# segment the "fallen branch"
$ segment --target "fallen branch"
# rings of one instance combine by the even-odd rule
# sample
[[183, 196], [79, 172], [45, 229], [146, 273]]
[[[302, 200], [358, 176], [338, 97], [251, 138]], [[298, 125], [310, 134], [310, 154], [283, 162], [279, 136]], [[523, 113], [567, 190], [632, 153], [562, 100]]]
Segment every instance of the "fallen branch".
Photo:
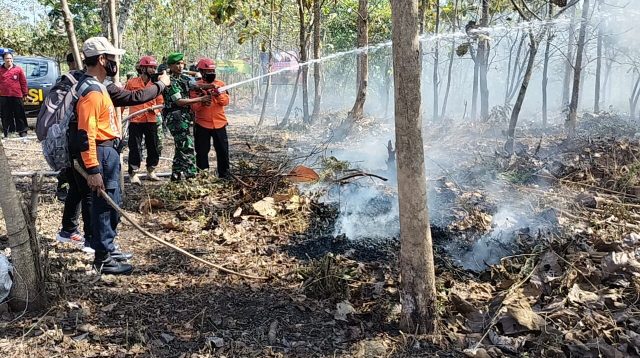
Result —
[[347, 180], [350, 179], [357, 177], [373, 177], [379, 179], [383, 181], [388, 181], [388, 179], [378, 175], [369, 173], [362, 172], [358, 172], [358, 173], [351, 174], [346, 176], [339, 179], [334, 180], [334, 182], [337, 182], [342, 183]]
[[[206, 265], [214, 268], [220, 271], [246, 278], [264, 280], [268, 279], [267, 277], [263, 277], [244, 274], [231, 270], [198, 257], [177, 246], [166, 241], [150, 233], [142, 227], [113, 201], [104, 190], [100, 189], [98, 194], [103, 197], [112, 208], [114, 209], [128, 221], [137, 229], [146, 236], [157, 242], [174, 250], [182, 254]], [[74, 161], [74, 167], [86, 180], [89, 176], [78, 163], [77, 161]]]

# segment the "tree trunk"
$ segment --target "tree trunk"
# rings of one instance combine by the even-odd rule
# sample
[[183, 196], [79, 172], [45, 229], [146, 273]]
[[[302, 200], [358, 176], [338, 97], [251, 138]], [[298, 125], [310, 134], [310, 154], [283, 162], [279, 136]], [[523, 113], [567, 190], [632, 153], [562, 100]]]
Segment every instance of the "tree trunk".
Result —
[[393, 56], [395, 103], [395, 117], [398, 191], [399, 197], [401, 247], [400, 251], [401, 295], [402, 310], [400, 324], [402, 331], [418, 334], [434, 333], [437, 329], [435, 274], [433, 252], [427, 204], [427, 197], [421, 111], [421, 59], [418, 35], [418, 0], [392, 0]]
[[568, 136], [571, 138], [575, 136], [577, 120], [577, 110], [579, 98], [583, 60], [584, 49], [586, 37], [586, 33], [589, 17], [590, 0], [584, 0], [579, 36], [576, 51], [576, 58], [574, 67], [573, 82], [573, 86], [571, 100], [569, 107], [569, 113], [566, 124]]
[[384, 68], [384, 74], [383, 76], [385, 85], [384, 92], [384, 113], [385, 119], [389, 114], [390, 91], [393, 85], [391, 75], [391, 67], [392, 61], [391, 56], [387, 56], [386, 64]]
[[[274, 0], [271, 0], [270, 5], [270, 24], [268, 56], [268, 73], [271, 72], [272, 53], [273, 47], [273, 41], [274, 19]], [[267, 81], [264, 92], [264, 96], [259, 121], [257, 125], [259, 126], [263, 124], [264, 120], [269, 96], [269, 92], [271, 84], [271, 75], [266, 77]]]
[[45, 291], [43, 268], [40, 261], [40, 250], [35, 231], [30, 230], [31, 226], [20, 194], [16, 188], [11, 173], [11, 169], [2, 144], [0, 141], [0, 180], [3, 184], [0, 188], [0, 205], [4, 217], [11, 254], [12, 265], [14, 266], [13, 284], [9, 303], [12, 309], [18, 311], [24, 310], [35, 311], [43, 309], [47, 303]]
[[125, 31], [125, 27], [129, 18], [133, 11], [134, 0], [122, 0], [119, 5], [118, 11], [118, 15], [117, 30], [119, 37], [118, 43], [122, 48], [123, 44], [123, 35]]
[[447, 83], [441, 111], [441, 118], [445, 118], [446, 114], [451, 85], [452, 77], [452, 69], [455, 56], [455, 51], [456, 47], [455, 44], [455, 40], [452, 40], [452, 46], [449, 58], [449, 62], [447, 78]]
[[[320, 59], [321, 37], [321, 10], [322, 0], [314, 0], [314, 18], [313, 51], [314, 59]], [[319, 61], [314, 63], [314, 104], [312, 116], [313, 122], [319, 118], [321, 102], [321, 65]]]
[[73, 55], [75, 63], [78, 68], [82, 68], [81, 67], [82, 62], [78, 45], [75, 33], [72, 14], [70, 12], [67, 0], [61, 0], [62, 10], [64, 18], [65, 27], [71, 50], [71, 52]]
[[565, 64], [565, 69], [563, 81], [563, 88], [562, 107], [563, 111], [568, 106], [570, 93], [571, 83], [573, 71], [573, 65], [572, 63], [574, 55], [574, 46], [575, 48], [574, 40], [575, 26], [574, 22], [577, 14], [576, 10], [576, 6], [572, 6], [571, 12], [572, 10], [571, 23], [569, 29], [568, 36], [569, 36], [567, 48], [567, 56]]
[[[551, 30], [548, 35], [545, 49], [544, 62], [542, 82], [542, 105], [543, 127], [546, 127], [548, 122], [548, 75], [550, 58], [551, 46], [554, 36]], [[553, 5], [550, 1], [549, 5], [549, 18], [553, 18]]]
[[630, 119], [635, 120], [636, 118], [636, 110], [638, 102], [640, 95], [640, 73], [638, 73], [638, 77], [636, 81], [631, 95], [629, 99], [630, 109]]
[[437, 36], [439, 32], [440, 18], [440, 8], [439, 1], [435, 1], [434, 5], [436, 13], [435, 28], [436, 41], [435, 42], [433, 76], [433, 112], [432, 117], [433, 121], [438, 121], [439, 117], [439, 81], [439, 41], [437, 40]]
[[472, 102], [471, 117], [472, 120], [477, 120], [477, 108], [479, 88], [479, 78], [480, 60], [477, 54], [478, 53], [474, 54], [473, 48], [470, 49], [474, 63], [473, 82]]
[[[366, 97], [368, 82], [368, 52], [365, 50], [358, 53], [357, 58], [357, 87], [356, 100], [349, 115], [350, 121], [357, 121], [363, 117], [363, 111]], [[368, 0], [359, 0], [358, 17], [358, 26], [357, 31], [358, 35], [357, 40], [357, 48], [365, 48], [368, 44]]]
[[[481, 105], [481, 118], [484, 119], [488, 118], [489, 114], [489, 101], [488, 78], [488, 65], [490, 49], [489, 42], [488, 40], [481, 40], [478, 45], [478, 56], [480, 60], [479, 74]], [[487, 27], [489, 23], [489, 10], [490, 0], [482, 0], [482, 18], [480, 22], [480, 27]]]
[[428, 6], [428, 1], [430, 0], [419, 0], [418, 16], [419, 20], [419, 29], [420, 35], [424, 34], [425, 30], [426, 14], [426, 10]]
[[[116, 4], [116, 0], [109, 0], [109, 4], [110, 24], [112, 39], [112, 43], [114, 47], [119, 48], [119, 44], [118, 39], [119, 41], [117, 22]], [[120, 58], [116, 57], [116, 61], [118, 65], [116, 73], [112, 79], [115, 84], [118, 85], [120, 84], [119, 78], [120, 66], [119, 67], [120, 62]], [[120, 113], [119, 111], [116, 112]]]
[[602, 60], [603, 38], [603, 28], [601, 23], [599, 26], [597, 38], [597, 59], [596, 70], [595, 87], [594, 108], [594, 112], [599, 112], [600, 110], [601, 82], [602, 66]]
[[513, 109], [511, 115], [508, 132], [508, 136], [506, 150], [510, 153], [512, 152], [515, 139], [515, 131], [520, 112], [526, 95], [527, 90], [533, 71], [535, 64], [535, 60], [538, 49], [538, 41], [531, 32], [533, 30], [529, 30], [529, 37], [530, 45], [529, 54], [526, 71]]
[[101, 0], [101, 9], [100, 14], [101, 24], [102, 36], [108, 38], [111, 36], [110, 19], [110, 0]]
[[[305, 22], [304, 7], [304, 0], [298, 0], [299, 29], [300, 60], [301, 63], [306, 63], [308, 59], [307, 39]], [[303, 99], [302, 97], [303, 111], [303, 123], [310, 123], [308, 95], [308, 67], [304, 66], [302, 69], [302, 91]]]
[[280, 127], [284, 127], [288, 125], [291, 112], [296, 100], [301, 73], [301, 68], [299, 68], [297, 74], [295, 83], [293, 87], [293, 91], [285, 114], [282, 121], [279, 125]]
[[[507, 79], [508, 82], [504, 105], [508, 105], [513, 99], [513, 98], [517, 92], [518, 85], [525, 70], [525, 61], [520, 62], [521, 57], [524, 46], [526, 36], [523, 34], [519, 43], [515, 61], [509, 69], [508, 73], [512, 77]], [[511, 57], [510, 62], [511, 64]]]

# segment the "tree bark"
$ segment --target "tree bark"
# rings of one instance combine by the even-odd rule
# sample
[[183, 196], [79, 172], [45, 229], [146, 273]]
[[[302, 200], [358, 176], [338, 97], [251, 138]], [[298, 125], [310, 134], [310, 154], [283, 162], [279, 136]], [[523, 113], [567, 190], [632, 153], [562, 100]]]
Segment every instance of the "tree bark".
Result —
[[525, 75], [522, 81], [518, 95], [512, 111], [509, 125], [506, 149], [510, 154], [512, 152], [515, 139], [515, 131], [522, 106], [523, 105], [527, 90], [533, 71], [535, 64], [535, 60], [539, 46], [538, 41], [531, 32], [533, 30], [529, 30], [529, 55]]
[[14, 266], [13, 284], [9, 303], [12, 309], [18, 311], [24, 310], [35, 311], [43, 309], [47, 303], [45, 292], [43, 268], [40, 261], [40, 250], [35, 231], [30, 229], [31, 227], [25, 207], [20, 194], [16, 188], [11, 173], [11, 169], [2, 144], [0, 141], [0, 180], [3, 184], [0, 188], [0, 205], [4, 217], [11, 254], [12, 265]]
[[434, 56], [433, 79], [433, 112], [432, 117], [433, 121], [438, 121], [439, 117], [439, 87], [440, 83], [439, 76], [439, 41], [437, 40], [437, 36], [439, 32], [440, 20], [440, 8], [439, 1], [434, 1], [434, 5], [436, 13], [435, 30], [436, 39], [435, 44]]
[[637, 119], [636, 118], [636, 110], [639, 98], [640, 98], [640, 73], [639, 71], [638, 76], [638, 77], [635, 82], [632, 93], [629, 99], [630, 109], [630, 118], [633, 120]]
[[452, 69], [455, 56], [455, 51], [456, 47], [455, 44], [455, 40], [452, 40], [452, 46], [451, 51], [449, 57], [449, 62], [447, 78], [447, 82], [442, 107], [441, 114], [440, 118], [445, 118], [446, 114], [451, 85], [452, 77]]
[[574, 67], [573, 82], [573, 86], [571, 100], [569, 107], [569, 113], [566, 124], [567, 133], [570, 138], [574, 137], [576, 132], [577, 116], [577, 111], [582, 75], [583, 56], [586, 37], [586, 31], [588, 24], [589, 17], [590, 0], [584, 0], [579, 36], [576, 51], [576, 58]]
[[[554, 38], [554, 34], [550, 30], [548, 35], [545, 49], [544, 62], [542, 82], [542, 105], [543, 127], [546, 127], [548, 122], [548, 77], [550, 57], [551, 47]], [[549, 18], [553, 18], [553, 4], [549, 1]]]
[[[323, 0], [314, 0], [314, 15], [313, 51], [314, 59], [320, 59], [321, 37], [321, 7]], [[319, 61], [314, 63], [314, 104], [312, 116], [313, 121], [317, 120], [319, 117], [321, 105], [321, 64]]]
[[75, 33], [72, 14], [70, 12], [67, 0], [61, 0], [62, 10], [64, 19], [65, 27], [71, 50], [71, 52], [73, 55], [75, 63], [78, 68], [81, 68], [82, 61]]
[[572, 11], [571, 22], [569, 29], [568, 36], [569, 36], [567, 48], [567, 57], [565, 63], [565, 69], [563, 81], [563, 89], [562, 106], [563, 110], [568, 106], [570, 93], [571, 83], [573, 71], [573, 65], [572, 63], [574, 55], [574, 48], [575, 46], [574, 41], [575, 25], [574, 23], [577, 12], [576, 11], [576, 6], [573, 6], [571, 10]]
[[123, 40], [123, 35], [125, 31], [125, 27], [133, 11], [134, 0], [122, 0], [119, 4], [118, 11], [118, 23], [117, 30], [119, 37], [118, 43], [122, 48]]
[[[304, 8], [304, 0], [298, 0], [299, 29], [300, 62], [305, 64], [308, 60], [308, 48], [307, 50], [308, 38], [306, 32]], [[308, 92], [308, 67], [304, 66], [302, 69], [302, 88], [303, 120], [304, 123], [310, 123]]]
[[[270, 5], [270, 26], [268, 50], [268, 71], [271, 72], [271, 65], [273, 53], [272, 54], [273, 46], [273, 41], [274, 19], [274, 0], [271, 0]], [[259, 121], [257, 125], [259, 126], [263, 124], [264, 120], [269, 96], [269, 92], [271, 84], [271, 76], [267, 76], [267, 81], [264, 92], [264, 96]]]
[[[109, 4], [110, 24], [112, 39], [112, 43], [114, 47], [119, 48], [118, 24], [117, 20], [116, 5], [116, 0], [109, 0]], [[116, 61], [118, 65], [116, 73], [112, 79], [115, 84], [118, 85], [120, 84], [119, 78], [120, 66], [119, 67], [120, 62], [120, 58], [116, 57]], [[119, 111], [116, 112], [120, 113]]]
[[[368, 52], [365, 50], [358, 53], [357, 58], [357, 89], [355, 102], [349, 114], [350, 121], [357, 121], [363, 117], [363, 111], [366, 98], [368, 82]], [[368, 0], [359, 0], [358, 17], [358, 25], [357, 30], [358, 34], [357, 39], [357, 48], [365, 48], [368, 44]]]
[[601, 83], [602, 66], [603, 40], [603, 28], [601, 23], [599, 26], [597, 38], [597, 59], [596, 70], [595, 87], [594, 108], [594, 112], [600, 112]]
[[[480, 40], [478, 47], [478, 55], [480, 62], [479, 71], [480, 91], [481, 113], [481, 118], [484, 119], [488, 118], [489, 114], [489, 96], [490, 94], [488, 88], [488, 65], [490, 49], [489, 40]], [[487, 27], [489, 23], [489, 10], [490, 0], [482, 0], [482, 18], [480, 22], [480, 27]]]
[[470, 50], [474, 63], [473, 82], [472, 99], [471, 120], [477, 120], [477, 108], [479, 89], [479, 79], [480, 61], [476, 52], [475, 54], [473, 48], [470, 48]]
[[427, 197], [421, 111], [421, 55], [419, 41], [418, 0], [392, 0], [393, 56], [395, 103], [395, 118], [398, 190], [399, 198], [401, 247], [400, 251], [401, 297], [402, 308], [400, 326], [403, 331], [420, 334], [434, 333], [437, 329], [435, 274], [433, 252], [427, 204]]
[[294, 86], [293, 85], [293, 90], [287, 109], [282, 121], [279, 125], [280, 127], [284, 127], [288, 125], [290, 120], [289, 120], [291, 112], [296, 100], [301, 74], [301, 68], [299, 68], [297, 74]]

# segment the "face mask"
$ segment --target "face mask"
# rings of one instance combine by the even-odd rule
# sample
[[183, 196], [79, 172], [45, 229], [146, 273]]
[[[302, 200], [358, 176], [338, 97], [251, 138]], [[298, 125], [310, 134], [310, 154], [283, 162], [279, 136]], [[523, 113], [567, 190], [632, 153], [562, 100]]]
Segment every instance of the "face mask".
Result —
[[117, 63], [114, 61], [108, 60], [107, 58], [107, 65], [105, 66], [104, 67], [106, 71], [106, 75], [110, 77], [112, 77], [116, 75], [117, 71]]
[[208, 83], [213, 83], [211, 82], [215, 81], [216, 75], [216, 73], [207, 73], [203, 75], [203, 77], [204, 81]]

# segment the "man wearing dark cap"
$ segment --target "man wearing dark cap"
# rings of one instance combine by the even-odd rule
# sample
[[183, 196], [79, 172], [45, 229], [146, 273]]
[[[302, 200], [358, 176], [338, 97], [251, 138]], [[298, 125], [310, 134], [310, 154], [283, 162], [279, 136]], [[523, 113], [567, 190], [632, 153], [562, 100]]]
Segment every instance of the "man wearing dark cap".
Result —
[[166, 115], [165, 119], [167, 126], [173, 137], [175, 149], [172, 170], [171, 181], [178, 181], [195, 176], [196, 172], [194, 142], [191, 128], [194, 121], [194, 117], [190, 107], [191, 104], [200, 103], [211, 104], [211, 97], [207, 95], [193, 98], [189, 98], [189, 90], [193, 85], [191, 79], [182, 73], [185, 65], [183, 53], [171, 53], [167, 58], [167, 63], [169, 67], [171, 76], [171, 84], [165, 89], [163, 93]]

